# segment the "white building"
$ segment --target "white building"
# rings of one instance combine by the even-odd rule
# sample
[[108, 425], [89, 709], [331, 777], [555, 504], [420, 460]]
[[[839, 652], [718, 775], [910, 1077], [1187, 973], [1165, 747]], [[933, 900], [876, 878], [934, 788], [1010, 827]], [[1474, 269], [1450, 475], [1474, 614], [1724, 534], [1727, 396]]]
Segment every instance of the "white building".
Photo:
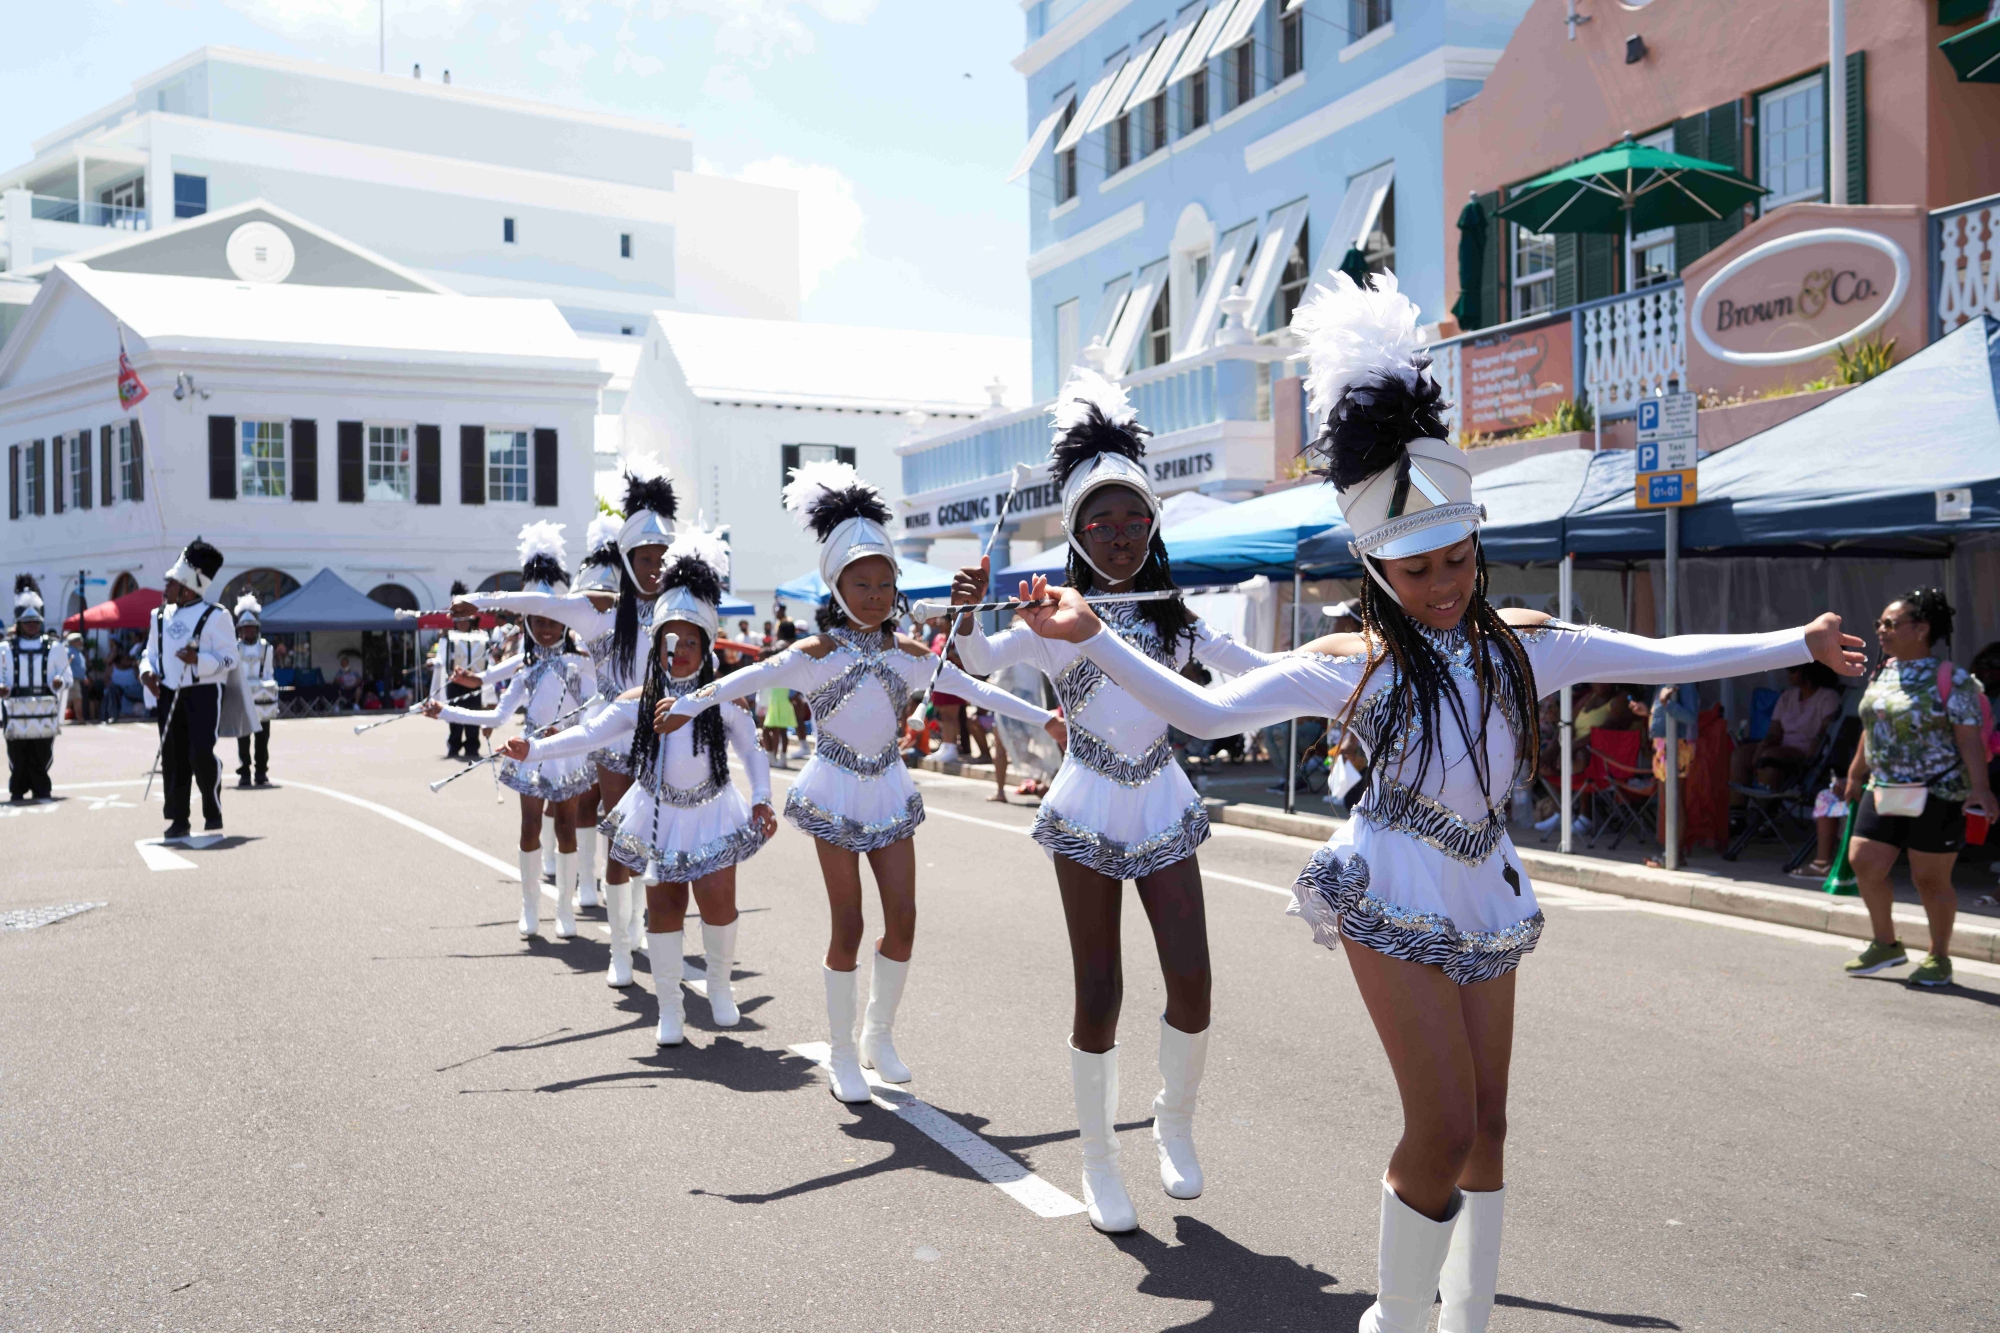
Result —
[[[1026, 399], [1030, 348], [1026, 339], [758, 320], [658, 311], [651, 317], [623, 411], [623, 444], [627, 453], [652, 453], [669, 465], [689, 511], [731, 526], [734, 591], [766, 610], [774, 586], [815, 568], [816, 548], [783, 511], [780, 495], [790, 466], [827, 457], [850, 461], [901, 508], [897, 447], [919, 425], [967, 424]], [[977, 550], [968, 541], [935, 553], [940, 560], [971, 556]]]
[[[353, 248], [330, 245], [353, 264], [346, 286], [196, 277], [57, 264], [0, 355], [0, 445], [6, 449], [8, 513], [0, 546], [0, 578], [34, 572], [52, 603], [80, 569], [92, 580], [91, 603], [140, 585], [154, 587], [181, 546], [201, 534], [225, 552], [224, 580], [248, 582], [268, 598], [329, 568], [356, 588], [394, 606], [440, 606], [453, 579], [492, 584], [517, 575], [516, 531], [531, 518], [564, 522], [575, 553], [594, 509], [591, 441], [605, 372], [550, 301], [462, 297], [417, 288], [385, 289], [400, 272]], [[260, 239], [267, 259], [294, 247], [274, 222], [254, 218], [209, 238], [216, 248], [252, 249]], [[120, 334], [149, 395], [130, 412], [121, 409], [115, 387]], [[301, 244], [298, 264], [334, 259]]]
[[228, 48], [206, 47], [133, 82], [129, 94], [32, 142], [35, 158], [0, 173], [0, 256], [13, 274], [98, 246], [118, 231], [145, 230], [259, 198], [288, 209], [461, 294], [546, 298], [580, 331], [638, 334], [652, 311], [663, 308], [771, 319], [796, 319], [800, 300], [796, 193], [695, 172], [693, 138], [684, 130], [632, 119], [550, 106], [425, 79], [395, 77]]

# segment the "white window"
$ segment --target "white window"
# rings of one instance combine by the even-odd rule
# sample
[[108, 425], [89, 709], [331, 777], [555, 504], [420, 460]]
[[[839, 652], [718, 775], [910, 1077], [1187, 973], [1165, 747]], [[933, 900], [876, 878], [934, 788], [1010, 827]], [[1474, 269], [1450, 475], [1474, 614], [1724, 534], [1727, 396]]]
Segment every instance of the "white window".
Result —
[[1058, 391], [1071, 374], [1079, 359], [1080, 315], [1080, 301], [1071, 300], [1055, 306], [1056, 379]]
[[116, 429], [116, 462], [117, 472], [116, 493], [119, 499], [131, 502], [139, 493], [138, 473], [139, 461], [135, 454], [133, 436], [133, 424], [129, 420], [119, 423]]
[[1533, 232], [1510, 222], [1512, 241], [1511, 265], [1513, 298], [1510, 313], [1512, 318], [1518, 319], [1550, 311], [1554, 306], [1556, 239], [1553, 234]]
[[530, 464], [529, 433], [525, 430], [489, 428], [487, 432], [487, 490], [489, 501], [497, 503], [527, 503], [530, 498]]
[[1825, 191], [1825, 102], [1823, 77], [1818, 74], [1759, 96], [1757, 108], [1761, 184], [1770, 192], [1760, 204], [1764, 212], [1787, 203], [1822, 198]]
[[244, 498], [284, 498], [287, 494], [287, 422], [283, 420], [245, 420], [239, 421], [239, 495]]
[[370, 424], [366, 426], [365, 483], [366, 500], [408, 502], [412, 495], [410, 428], [406, 425], [386, 425]]
[[29, 513], [39, 515], [44, 512], [43, 491], [43, 444], [39, 440], [30, 445], [22, 445], [23, 460], [22, 509], [24, 514]]
[[89, 508], [93, 501], [91, 493], [94, 469], [90, 468], [93, 432], [85, 431], [70, 436], [70, 504], [73, 509]]
[[[1629, 260], [1631, 279], [1628, 290], [1636, 290], [1671, 281], [1677, 274], [1675, 247], [1675, 227], [1668, 226], [1635, 233], [1632, 242], [1632, 250]], [[1669, 152], [1674, 151], [1673, 130], [1667, 129], [1638, 140], [1639, 145]]]

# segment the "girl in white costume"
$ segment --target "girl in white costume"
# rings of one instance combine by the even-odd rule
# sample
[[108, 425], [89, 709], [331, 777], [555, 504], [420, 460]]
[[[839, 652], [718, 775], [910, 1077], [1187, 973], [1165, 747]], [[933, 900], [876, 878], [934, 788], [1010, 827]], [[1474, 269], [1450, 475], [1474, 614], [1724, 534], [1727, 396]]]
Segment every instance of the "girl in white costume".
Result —
[[[1036, 817], [1032, 835], [1054, 861], [1071, 943], [1076, 998], [1068, 1047], [1085, 1164], [1084, 1195], [1091, 1224], [1107, 1233], [1135, 1230], [1139, 1221], [1122, 1181], [1114, 1125], [1119, 1092], [1117, 1026], [1122, 999], [1120, 936], [1123, 880], [1134, 880], [1153, 931], [1168, 999], [1158, 1028], [1162, 1088], [1154, 1102], [1154, 1134], [1163, 1188], [1174, 1199], [1198, 1198], [1205, 1184], [1192, 1139], [1192, 1121], [1207, 1054], [1211, 980], [1197, 848], [1210, 834], [1205, 806], [1172, 756], [1166, 723], [1112, 681], [1071, 644], [1040, 638], [1024, 624], [987, 638], [966, 614], [954, 642], [968, 670], [982, 675], [1022, 661], [1039, 668], [1054, 684], [1069, 732], [1067, 752]], [[1070, 545], [1066, 582], [1084, 592], [1164, 591], [1173, 588], [1154, 495], [1143, 462], [1145, 432], [1120, 387], [1085, 370], [1058, 397], [1050, 475], [1063, 499], [1063, 521]], [[1105, 619], [1123, 640], [1175, 672], [1198, 660], [1235, 675], [1276, 660], [1208, 627], [1177, 598], [1105, 606]], [[983, 601], [990, 560], [954, 579], [955, 601]]]
[[[498, 781], [521, 797], [519, 864], [522, 897], [519, 930], [523, 939], [535, 936], [539, 928], [542, 828], [545, 812], [554, 814], [557, 844], [556, 937], [567, 940], [577, 934], [567, 886], [574, 881], [576, 851], [576, 798], [591, 786], [595, 776], [586, 760], [561, 759], [527, 762], [505, 757], [498, 762]], [[510, 679], [494, 710], [467, 709], [428, 699], [421, 708], [425, 715], [452, 723], [491, 729], [522, 708], [529, 735], [572, 719], [597, 690], [591, 659], [579, 652], [567, 629], [555, 620], [532, 614], [525, 617], [525, 660], [522, 669]], [[569, 588], [559, 524], [536, 522], [521, 529], [522, 589], [558, 598]]]
[[[1605, 679], [1666, 685], [1821, 661], [1849, 675], [1860, 672], [1859, 643], [1828, 613], [1803, 628], [1767, 634], [1647, 639], [1490, 606], [1467, 459], [1447, 441], [1438, 387], [1427, 375], [1415, 309], [1384, 274], [1370, 292], [1335, 274], [1332, 289], [1317, 288], [1294, 320], [1313, 358], [1308, 390], [1328, 425], [1313, 448], [1324, 456], [1366, 573], [1360, 634], [1337, 634], [1206, 692], [1109, 634], [1074, 590], [1061, 590], [1059, 604], [1023, 610], [1038, 633], [1079, 644], [1084, 656], [1177, 728], [1211, 738], [1307, 716], [1338, 717], [1356, 729], [1372, 761], [1358, 815], [1311, 860], [1295, 887], [1293, 908], [1323, 946], [1343, 948], [1398, 1082], [1405, 1130], [1383, 1180], [1377, 1302], [1361, 1318], [1362, 1333], [1414, 1333], [1427, 1327], [1433, 1298], [1442, 1295], [1441, 1333], [1485, 1330], [1496, 1287], [1504, 1186], [1502, 1160], [1516, 965], [1538, 940], [1544, 920], [1504, 829], [1508, 788], [1535, 773], [1536, 699], [1574, 683]], [[1022, 596], [1045, 594], [1040, 578]]]
[[[911, 835], [924, 816], [922, 800], [903, 764], [897, 744], [905, 718], [931, 678], [937, 660], [918, 642], [892, 633], [899, 604], [888, 507], [875, 487], [859, 482], [850, 464], [822, 463], [798, 467], [785, 490], [785, 504], [820, 541], [819, 571], [833, 598], [821, 612], [822, 633], [675, 702], [662, 725], [664, 731], [713, 707], [776, 685], [803, 692], [811, 706], [816, 748], [788, 793], [785, 818], [815, 839], [832, 912], [832, 936], [822, 969], [832, 1037], [830, 1067], [833, 1094], [845, 1103], [869, 1100], [864, 1064], [892, 1083], [912, 1077], [892, 1044], [892, 1025], [906, 979], [915, 927], [915, 866]], [[857, 959], [863, 932], [859, 860], [867, 855], [883, 902], [884, 931], [875, 951], [870, 998], [858, 1050], [855, 1036]], [[938, 687], [1022, 720], [1050, 727], [1053, 715], [946, 665]]]
[[[661, 590], [667, 548], [673, 543], [677, 499], [662, 466], [652, 457], [629, 458], [625, 467], [624, 515], [611, 550], [593, 543], [586, 569], [612, 563], [616, 576], [609, 587], [597, 587], [590, 573], [580, 578], [578, 590], [562, 597], [528, 592], [483, 594], [465, 600], [466, 608], [539, 615], [559, 621], [575, 633], [592, 658], [599, 686], [594, 712], [640, 682], [645, 674], [653, 605]], [[611, 942], [607, 984], [617, 988], [633, 985], [632, 954], [639, 932], [638, 910], [629, 884], [632, 868], [607, 855], [602, 883]], [[593, 812], [615, 807], [632, 784], [623, 751], [613, 745], [590, 756], [597, 796]], [[596, 824], [585, 820], [580, 835], [595, 862]], [[570, 884], [564, 879], [558, 895], [567, 900]]]
[[[708, 997], [717, 1026], [732, 1027], [739, 1019], [730, 978], [738, 919], [735, 901], [736, 865], [752, 856], [775, 831], [767, 757], [757, 740], [754, 718], [736, 705], [706, 712], [691, 726], [662, 737], [655, 730], [654, 713], [715, 679], [711, 648], [716, 637], [729, 549], [718, 536], [697, 530], [684, 534], [668, 552], [663, 592], [652, 610], [653, 638], [645, 684], [622, 693], [584, 725], [541, 739], [520, 738], [508, 743], [508, 755], [529, 760], [584, 755], [619, 748], [635, 781], [601, 825], [610, 858], [645, 878], [649, 917], [648, 950], [659, 1003], [657, 1045], [678, 1045], [684, 1037], [680, 984], [684, 919], [690, 888], [701, 912]], [[748, 804], [730, 780], [727, 749], [734, 748], [753, 790]]]

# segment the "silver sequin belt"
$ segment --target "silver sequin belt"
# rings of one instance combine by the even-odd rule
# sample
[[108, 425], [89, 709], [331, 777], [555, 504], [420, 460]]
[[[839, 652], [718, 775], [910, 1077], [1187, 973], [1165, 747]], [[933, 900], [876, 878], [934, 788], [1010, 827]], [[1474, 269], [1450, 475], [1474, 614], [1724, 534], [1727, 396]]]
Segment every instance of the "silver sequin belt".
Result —
[[1477, 822], [1467, 820], [1445, 805], [1393, 780], [1378, 780], [1358, 814], [1379, 830], [1405, 832], [1459, 861], [1476, 866], [1485, 863], [1507, 831], [1505, 813], [1495, 807]]
[[695, 788], [679, 788], [662, 781], [658, 783], [654, 790], [656, 802], [680, 808], [691, 808], [705, 805], [721, 792], [726, 783], [712, 779]]
[[1139, 787], [1150, 781], [1172, 761], [1172, 750], [1168, 736], [1164, 733], [1136, 758], [1124, 755], [1103, 738], [1072, 723], [1069, 733], [1068, 758], [1124, 787]]
[[866, 778], [877, 777], [902, 761], [900, 752], [893, 742], [872, 756], [863, 756], [831, 735], [821, 731], [816, 738], [815, 752], [816, 756], [834, 766]]

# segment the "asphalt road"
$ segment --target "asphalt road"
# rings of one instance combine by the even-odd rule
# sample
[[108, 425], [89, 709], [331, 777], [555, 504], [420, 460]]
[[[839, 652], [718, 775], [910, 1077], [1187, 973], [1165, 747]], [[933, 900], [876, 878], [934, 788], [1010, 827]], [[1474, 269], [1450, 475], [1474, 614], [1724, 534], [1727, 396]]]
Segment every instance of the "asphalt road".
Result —
[[[826, 915], [810, 842], [788, 828], [742, 872], [737, 992], [745, 1022], [720, 1032], [691, 993], [686, 1046], [655, 1051], [652, 989], [608, 990], [601, 920], [575, 942], [521, 944], [513, 930], [513, 809], [481, 774], [432, 796], [423, 784], [447, 772], [442, 727], [415, 718], [357, 738], [346, 721], [285, 722], [273, 737], [274, 790], [225, 794], [228, 840], [156, 870], [162, 818], [140, 798], [152, 735], [138, 726], [70, 730], [58, 744], [56, 805], [1, 813], [0, 912], [97, 902], [62, 922], [0, 935], [0, 1329], [1351, 1329], [1373, 1295], [1378, 1181], [1399, 1125], [1390, 1073], [1340, 958], [1313, 945], [1280, 896], [1311, 844], [1225, 828], [1203, 850], [1217, 982], [1211, 1057], [1197, 1124], [1209, 1193], [1180, 1203], [1159, 1191], [1147, 1129], [1161, 988], [1136, 900], [1128, 909], [1122, 1141], [1143, 1231], [1105, 1239], [1063, 1206], [1081, 1190], [1067, 1065], [1068, 961], [1051, 871], [1023, 833], [1030, 811], [986, 804], [984, 786], [923, 774], [919, 943], [897, 1038], [922, 1103], [842, 1107], [799, 1047], [826, 1040], [819, 971]], [[1495, 1331], [2000, 1329], [2000, 967], [1960, 964], [1958, 989], [1936, 994], [1841, 975], [1848, 941], [1552, 888], [1546, 939], [1524, 967], [1511, 1119], [1509, 1218]]]

